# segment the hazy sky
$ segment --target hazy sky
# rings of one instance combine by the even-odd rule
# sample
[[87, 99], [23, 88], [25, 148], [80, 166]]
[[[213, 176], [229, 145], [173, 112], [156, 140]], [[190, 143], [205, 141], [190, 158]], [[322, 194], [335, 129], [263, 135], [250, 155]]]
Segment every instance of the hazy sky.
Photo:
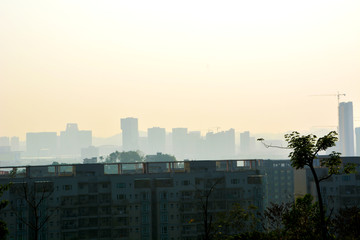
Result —
[[210, 128], [219, 127], [224, 130], [232, 127], [238, 131], [265, 132], [274, 132], [309, 129], [315, 126], [333, 126], [337, 124], [337, 100], [335, 96], [313, 97], [309, 95], [345, 93], [344, 101], [354, 101], [355, 127], [360, 125], [360, 1], [313, 1], [167, 1], [45, 0], [0, 0], [0, 136], [19, 136], [23, 140], [26, 132], [63, 130], [68, 122], [77, 122], [80, 129], [92, 129], [94, 136], [109, 136], [120, 132], [120, 118], [130, 116], [139, 118], [139, 128], [143, 130], [153, 126], [165, 127], [169, 131], [174, 127], [184, 127], [205, 132]]

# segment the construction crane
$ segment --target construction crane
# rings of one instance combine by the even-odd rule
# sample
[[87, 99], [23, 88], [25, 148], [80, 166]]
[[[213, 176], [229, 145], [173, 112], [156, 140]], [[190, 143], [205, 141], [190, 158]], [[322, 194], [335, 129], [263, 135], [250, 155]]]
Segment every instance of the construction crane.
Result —
[[337, 94], [326, 94], [312, 95], [309, 96], [336, 96], [338, 101], [338, 106], [340, 102], [340, 97], [342, 96], [346, 96], [346, 94], [337, 92]]

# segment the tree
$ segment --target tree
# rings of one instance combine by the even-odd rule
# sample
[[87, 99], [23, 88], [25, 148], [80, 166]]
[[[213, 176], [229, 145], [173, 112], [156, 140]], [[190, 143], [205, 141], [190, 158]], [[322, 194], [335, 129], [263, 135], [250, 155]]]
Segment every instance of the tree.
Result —
[[256, 207], [252, 205], [248, 206], [246, 210], [238, 203], [234, 203], [230, 211], [219, 213], [217, 217], [216, 225], [219, 229], [219, 232], [217, 234], [217, 239], [221, 239], [228, 238], [231, 236], [243, 237], [249, 235], [249, 233], [257, 232], [256, 230], [256, 226], [259, 221], [259, 214]]
[[144, 158], [143, 154], [139, 151], [130, 151], [124, 152], [124, 151], [120, 153], [120, 161], [123, 162], [127, 163], [128, 162], [143, 162]]
[[[32, 231], [29, 236], [29, 239], [38, 240], [40, 236], [40, 232], [41, 230], [49, 220], [54, 212], [54, 208], [50, 211], [48, 204], [46, 203], [47, 199], [51, 196], [54, 190], [53, 182], [44, 181], [38, 182], [32, 182], [28, 182], [18, 183], [14, 183], [11, 187], [9, 191], [15, 195], [18, 201], [12, 201], [12, 210], [22, 223], [24, 223]], [[24, 216], [24, 211], [25, 213], [27, 209], [28, 214]]]
[[288, 210], [286, 210], [282, 216], [282, 222], [284, 226], [284, 231], [285, 239], [298, 240], [306, 240], [321, 239], [321, 232], [318, 231], [319, 227], [319, 218], [320, 216], [319, 211], [319, 207], [318, 203], [313, 203], [313, 198], [310, 194], [306, 194], [303, 198], [297, 198], [296, 200]]
[[[301, 134], [295, 131], [291, 133], [285, 135], [285, 139], [288, 143], [287, 149], [292, 149], [292, 151], [289, 155], [292, 166], [297, 169], [302, 169], [306, 167], [310, 168], [316, 188], [319, 205], [321, 235], [323, 240], [328, 239], [327, 224], [325, 218], [325, 212], [320, 187], [320, 182], [325, 180], [336, 174], [347, 174], [353, 172], [355, 168], [354, 164], [349, 164], [342, 166], [342, 162], [340, 157], [340, 153], [334, 151], [326, 158], [320, 158], [320, 166], [328, 168], [328, 174], [325, 176], [319, 177], [316, 172], [314, 166], [314, 160], [318, 159], [318, 153], [334, 146], [336, 141], [338, 140], [336, 131], [332, 131], [320, 138], [313, 134], [305, 135], [299, 135]], [[266, 147], [273, 147], [264, 143], [264, 139], [262, 138], [257, 140], [263, 142]]]
[[105, 162], [108, 163], [115, 163], [119, 161], [120, 162], [128, 163], [137, 162], [141, 162], [145, 159], [144, 158], [143, 154], [139, 151], [126, 151], [128, 152], [122, 151], [124, 152], [115, 151], [108, 156], [106, 157]]
[[[202, 228], [203, 232], [199, 238], [203, 240], [209, 240], [214, 239], [219, 229], [217, 225], [214, 220], [216, 214], [212, 211], [214, 202], [212, 201], [214, 197], [214, 193], [218, 184], [224, 183], [225, 178], [221, 177], [219, 178], [211, 178], [197, 179], [198, 184], [194, 185], [195, 189], [195, 198], [198, 202], [196, 203], [198, 212], [198, 218], [195, 219], [193, 218], [188, 221], [188, 223], [195, 223], [195, 224], [199, 223]], [[196, 186], [201, 184], [203, 182], [203, 188]], [[216, 192], [217, 194], [220, 192]]]
[[350, 240], [354, 240], [359, 238], [360, 234], [360, 208], [356, 206], [351, 207], [341, 208], [332, 221], [335, 234], [336, 234], [339, 239]]
[[271, 235], [277, 236], [277, 239], [283, 239], [283, 228], [284, 230], [283, 216], [289, 211], [293, 204], [294, 203], [287, 202], [289, 203], [284, 203], [278, 204], [274, 203], [270, 203], [270, 205], [264, 212], [264, 229], [268, 231], [267, 232], [273, 234]]
[[145, 160], [147, 162], [176, 162], [176, 160], [175, 156], [174, 156], [167, 154], [158, 153], [155, 155], [146, 155]]

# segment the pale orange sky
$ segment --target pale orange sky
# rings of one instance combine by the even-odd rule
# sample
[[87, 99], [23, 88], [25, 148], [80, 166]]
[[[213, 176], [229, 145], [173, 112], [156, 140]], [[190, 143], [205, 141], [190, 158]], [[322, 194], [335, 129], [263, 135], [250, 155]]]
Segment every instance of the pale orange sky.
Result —
[[174, 127], [184, 127], [205, 132], [210, 128], [218, 126], [224, 129], [234, 128], [238, 131], [265, 132], [278, 132], [309, 129], [315, 126], [337, 125], [337, 97], [309, 97], [314, 94], [334, 94], [338, 91], [348, 94], [341, 99], [354, 102], [355, 127], [360, 125], [360, 1], [142, 1], [113, 1], [69, 0], [53, 1], [1, 0], [0, 5], [0, 136], [19, 136], [23, 141], [26, 132], [63, 130], [68, 122], [77, 122], [80, 129], [92, 129], [94, 136], [110, 136], [120, 132], [120, 117], [138, 117], [141, 131], [154, 126], [164, 127], [169, 131]]

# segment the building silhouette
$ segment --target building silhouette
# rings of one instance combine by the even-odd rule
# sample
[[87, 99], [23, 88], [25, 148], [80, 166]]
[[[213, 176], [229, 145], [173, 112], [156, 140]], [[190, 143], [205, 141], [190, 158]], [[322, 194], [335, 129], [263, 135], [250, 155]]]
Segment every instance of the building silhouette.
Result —
[[356, 144], [356, 156], [360, 156], [360, 127], [356, 128], [355, 128]]
[[57, 133], [55, 132], [30, 132], [26, 134], [26, 154], [30, 156], [40, 157], [47, 156], [55, 155], [57, 152]]
[[235, 154], [235, 131], [234, 129], [230, 129], [227, 131], [223, 131], [215, 133], [209, 131], [206, 135], [206, 149], [205, 154], [206, 152], [206, 158], [212, 159], [216, 159], [233, 158]]
[[352, 102], [343, 102], [339, 103], [339, 150], [342, 154], [342, 156], [354, 156], [354, 137], [353, 116], [353, 106]]
[[240, 154], [243, 155], [248, 155], [250, 152], [250, 133], [249, 131], [245, 131], [245, 132], [240, 133]]
[[165, 128], [155, 127], [151, 128], [148, 128], [148, 138], [147, 136], [148, 144], [148, 153], [151, 154], [155, 154], [159, 152], [163, 153], [167, 150], [165, 149], [166, 141], [166, 133]]
[[138, 123], [138, 119], [129, 117], [130, 118], [122, 118], [121, 120], [122, 140], [123, 147], [123, 151], [135, 151], [139, 149], [139, 136]]
[[0, 138], [0, 146], [10, 146], [10, 144], [9, 137], [3, 136], [1, 137]]
[[172, 131], [172, 147], [173, 153], [176, 157], [177, 159], [182, 160], [186, 157], [187, 153], [188, 139], [188, 129], [186, 128], [173, 128]]
[[66, 130], [60, 132], [60, 150], [61, 154], [68, 155], [79, 155], [81, 154], [81, 150], [82, 148], [86, 148], [92, 145], [92, 131], [84, 130], [80, 130], [78, 129], [78, 125], [75, 123], [68, 123], [66, 127]]

